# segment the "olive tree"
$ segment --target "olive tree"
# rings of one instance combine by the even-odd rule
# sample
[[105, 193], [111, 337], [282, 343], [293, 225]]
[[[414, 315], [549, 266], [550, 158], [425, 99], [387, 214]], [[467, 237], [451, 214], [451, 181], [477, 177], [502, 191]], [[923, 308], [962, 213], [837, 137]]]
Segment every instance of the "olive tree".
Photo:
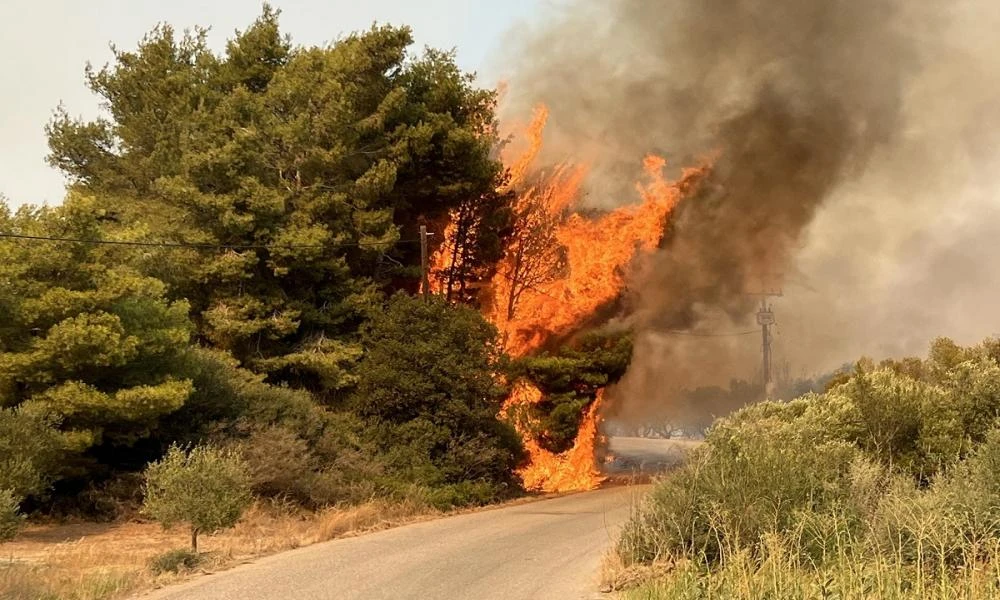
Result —
[[191, 530], [192, 551], [197, 552], [198, 533], [211, 533], [234, 526], [251, 502], [249, 473], [241, 458], [232, 452], [205, 446], [197, 447], [188, 452], [175, 445], [171, 447], [163, 459], [148, 466], [145, 475], [143, 512], [168, 528], [178, 522], [189, 523]]

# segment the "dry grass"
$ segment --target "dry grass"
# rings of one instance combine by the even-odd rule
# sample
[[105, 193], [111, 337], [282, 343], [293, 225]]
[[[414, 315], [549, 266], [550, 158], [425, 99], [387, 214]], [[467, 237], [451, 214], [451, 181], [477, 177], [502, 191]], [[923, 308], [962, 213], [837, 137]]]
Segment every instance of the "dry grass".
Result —
[[649, 564], [626, 564], [617, 552], [612, 551], [605, 555], [601, 568], [600, 578], [602, 591], [606, 593], [623, 591], [635, 589], [649, 582], [666, 578], [677, 569], [677, 564], [674, 560], [660, 561]]
[[[837, 514], [814, 514], [806, 518], [815, 530], [802, 526], [790, 530], [765, 532], [755, 543], [742, 542], [728, 530], [718, 526], [726, 521], [718, 514], [707, 515], [711, 536], [721, 540], [721, 555], [711, 560], [699, 553], [667, 550], [650, 563], [636, 563], [623, 556], [621, 546], [605, 557], [602, 574], [605, 591], [623, 592], [623, 600], [747, 599], [752, 600], [950, 600], [954, 599], [981, 600], [1000, 598], [1000, 539], [991, 525], [982, 530], [970, 526], [971, 521], [983, 526], [987, 518], [973, 518], [950, 510], [940, 502], [921, 504], [944, 491], [889, 491], [883, 499], [882, 509], [867, 522], [853, 523]], [[656, 537], [662, 533], [647, 520], [637, 534], [641, 537]], [[821, 531], [826, 547], [817, 554], [813, 534]], [[989, 512], [994, 514], [996, 507], [990, 504]]]
[[1000, 558], [994, 554], [984, 557], [981, 562], [947, 569], [920, 569], [897, 558], [867, 554], [845, 554], [818, 566], [805, 564], [790, 555], [787, 548], [774, 546], [762, 557], [754, 558], [746, 553], [728, 558], [711, 568], [688, 561], [679, 562], [666, 573], [653, 574], [654, 579], [631, 586], [623, 596], [625, 600], [679, 600], [716, 599], [777, 600], [951, 600], [955, 599], [982, 600], [1000, 598]]
[[[119, 598], [172, 583], [191, 574], [155, 576], [148, 567], [152, 558], [167, 551], [188, 546], [190, 541], [187, 531], [181, 528], [165, 531], [153, 523], [123, 523], [111, 525], [85, 524], [31, 527], [13, 542], [0, 546], [0, 597], [4, 600], [68, 599], [73, 600], [99, 600]], [[411, 503], [374, 501], [355, 507], [307, 513], [279, 505], [258, 504], [252, 508], [234, 529], [212, 536], [203, 536], [199, 541], [205, 560], [199, 571], [216, 571], [261, 556], [342, 537], [373, 531], [441, 515], [425, 506]]]

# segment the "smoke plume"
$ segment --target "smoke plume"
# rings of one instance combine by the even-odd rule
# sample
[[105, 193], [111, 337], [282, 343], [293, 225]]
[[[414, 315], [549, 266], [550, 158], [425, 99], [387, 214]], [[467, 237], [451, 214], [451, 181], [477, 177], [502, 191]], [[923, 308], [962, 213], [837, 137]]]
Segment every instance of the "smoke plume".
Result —
[[675, 168], [711, 159], [714, 174], [696, 197], [686, 199], [675, 211], [661, 250], [637, 271], [630, 286], [633, 324], [638, 333], [632, 368], [616, 395], [622, 413], [640, 415], [669, 405], [680, 389], [754, 378], [760, 353], [758, 337], [681, 335], [753, 330], [758, 293], [781, 289], [786, 295], [775, 303], [781, 334], [774, 349], [797, 373], [819, 372], [868, 353], [880, 356], [921, 352], [934, 335], [953, 335], [966, 342], [997, 332], [1000, 322], [994, 309], [1000, 277], [987, 263], [1000, 249], [994, 177], [1000, 115], [1000, 45], [993, 40], [998, 18], [990, 0], [744, 0], [575, 0], [560, 6], [543, 26], [520, 35], [521, 59], [510, 79], [509, 108], [518, 113], [541, 101], [552, 110], [545, 151], [553, 162], [572, 157], [593, 164], [586, 203], [600, 209], [632, 202], [643, 155], [663, 154]]

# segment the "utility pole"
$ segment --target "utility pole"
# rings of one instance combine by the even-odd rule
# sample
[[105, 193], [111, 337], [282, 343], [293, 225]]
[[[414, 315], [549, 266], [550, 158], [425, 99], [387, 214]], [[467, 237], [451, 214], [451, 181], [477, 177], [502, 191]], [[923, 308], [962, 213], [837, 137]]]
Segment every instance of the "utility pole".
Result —
[[762, 330], [763, 381], [765, 390], [769, 391], [772, 383], [772, 352], [770, 327], [775, 323], [775, 317], [771, 307], [768, 303], [766, 295], [761, 301], [761, 308], [757, 315], [757, 322], [761, 326]]
[[762, 297], [757, 317], [757, 323], [761, 326], [762, 338], [762, 381], [767, 395], [771, 394], [774, 380], [773, 368], [772, 345], [773, 336], [771, 328], [776, 324], [775, 315], [769, 302], [769, 298], [783, 296], [783, 291], [779, 289], [766, 290], [749, 295]]
[[431, 293], [429, 284], [428, 261], [428, 237], [433, 234], [428, 233], [426, 225], [420, 225], [420, 232], [421, 260], [421, 290], [425, 299], [429, 298]]

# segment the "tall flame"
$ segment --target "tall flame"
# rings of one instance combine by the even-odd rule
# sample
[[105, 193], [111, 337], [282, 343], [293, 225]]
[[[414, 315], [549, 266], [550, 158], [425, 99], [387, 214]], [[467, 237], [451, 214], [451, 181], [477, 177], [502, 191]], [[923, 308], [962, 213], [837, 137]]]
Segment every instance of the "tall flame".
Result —
[[[598, 310], [619, 297], [624, 287], [628, 267], [638, 253], [653, 251], [661, 241], [667, 216], [682, 198], [704, 177], [707, 167], [685, 170], [679, 182], [668, 182], [662, 173], [667, 161], [657, 156], [648, 156], [643, 163], [647, 182], [636, 185], [643, 203], [623, 207], [596, 218], [589, 218], [577, 213], [569, 213], [555, 226], [554, 239], [565, 251], [565, 268], [561, 277], [539, 285], [520, 282], [522, 289], [518, 291], [516, 252], [509, 252], [492, 283], [494, 299], [487, 316], [501, 331], [508, 352], [516, 356], [528, 355], [551, 338], [571, 331]], [[518, 197], [521, 208], [540, 199], [546, 216], [558, 220], [575, 202], [587, 173], [587, 168], [563, 165], [543, 183], [530, 188]], [[520, 293], [515, 310], [509, 310], [511, 294]]]
[[[605, 479], [599, 468], [595, 457], [603, 439], [600, 428], [603, 391], [598, 393], [596, 400], [587, 408], [577, 437], [571, 449], [561, 454], [556, 454], [542, 447], [522, 425], [518, 425], [525, 447], [531, 459], [529, 465], [521, 470], [520, 474], [527, 489], [549, 493], [592, 490], [598, 487]], [[520, 407], [534, 405], [542, 400], [542, 392], [536, 387], [523, 382], [517, 384], [504, 410], [508, 413]]]
[[[642, 203], [625, 206], [592, 218], [576, 210], [582, 187], [590, 170], [588, 165], [566, 163], [544, 172], [535, 166], [542, 147], [549, 109], [540, 105], [519, 139], [520, 154], [504, 157], [510, 176], [504, 190], [517, 192], [514, 210], [516, 217], [515, 232], [490, 283], [483, 312], [500, 331], [506, 351], [513, 357], [522, 357], [537, 351], [549, 340], [574, 331], [591, 316], [621, 296], [631, 262], [640, 254], [652, 252], [660, 244], [668, 215], [683, 197], [696, 187], [709, 171], [708, 165], [684, 170], [679, 181], [668, 181], [664, 175], [665, 159], [651, 155], [644, 160], [644, 180], [635, 186]], [[551, 492], [595, 489], [603, 481], [596, 463], [596, 453], [601, 440], [599, 430], [602, 393], [586, 410], [577, 440], [569, 451], [557, 455], [544, 449], [522, 425], [521, 433], [531, 461], [520, 473], [528, 489]], [[506, 414], [542, 401], [542, 392], [524, 382], [518, 383], [503, 409]], [[444, 272], [454, 264], [454, 222], [445, 232], [445, 243], [432, 258], [432, 273]]]

